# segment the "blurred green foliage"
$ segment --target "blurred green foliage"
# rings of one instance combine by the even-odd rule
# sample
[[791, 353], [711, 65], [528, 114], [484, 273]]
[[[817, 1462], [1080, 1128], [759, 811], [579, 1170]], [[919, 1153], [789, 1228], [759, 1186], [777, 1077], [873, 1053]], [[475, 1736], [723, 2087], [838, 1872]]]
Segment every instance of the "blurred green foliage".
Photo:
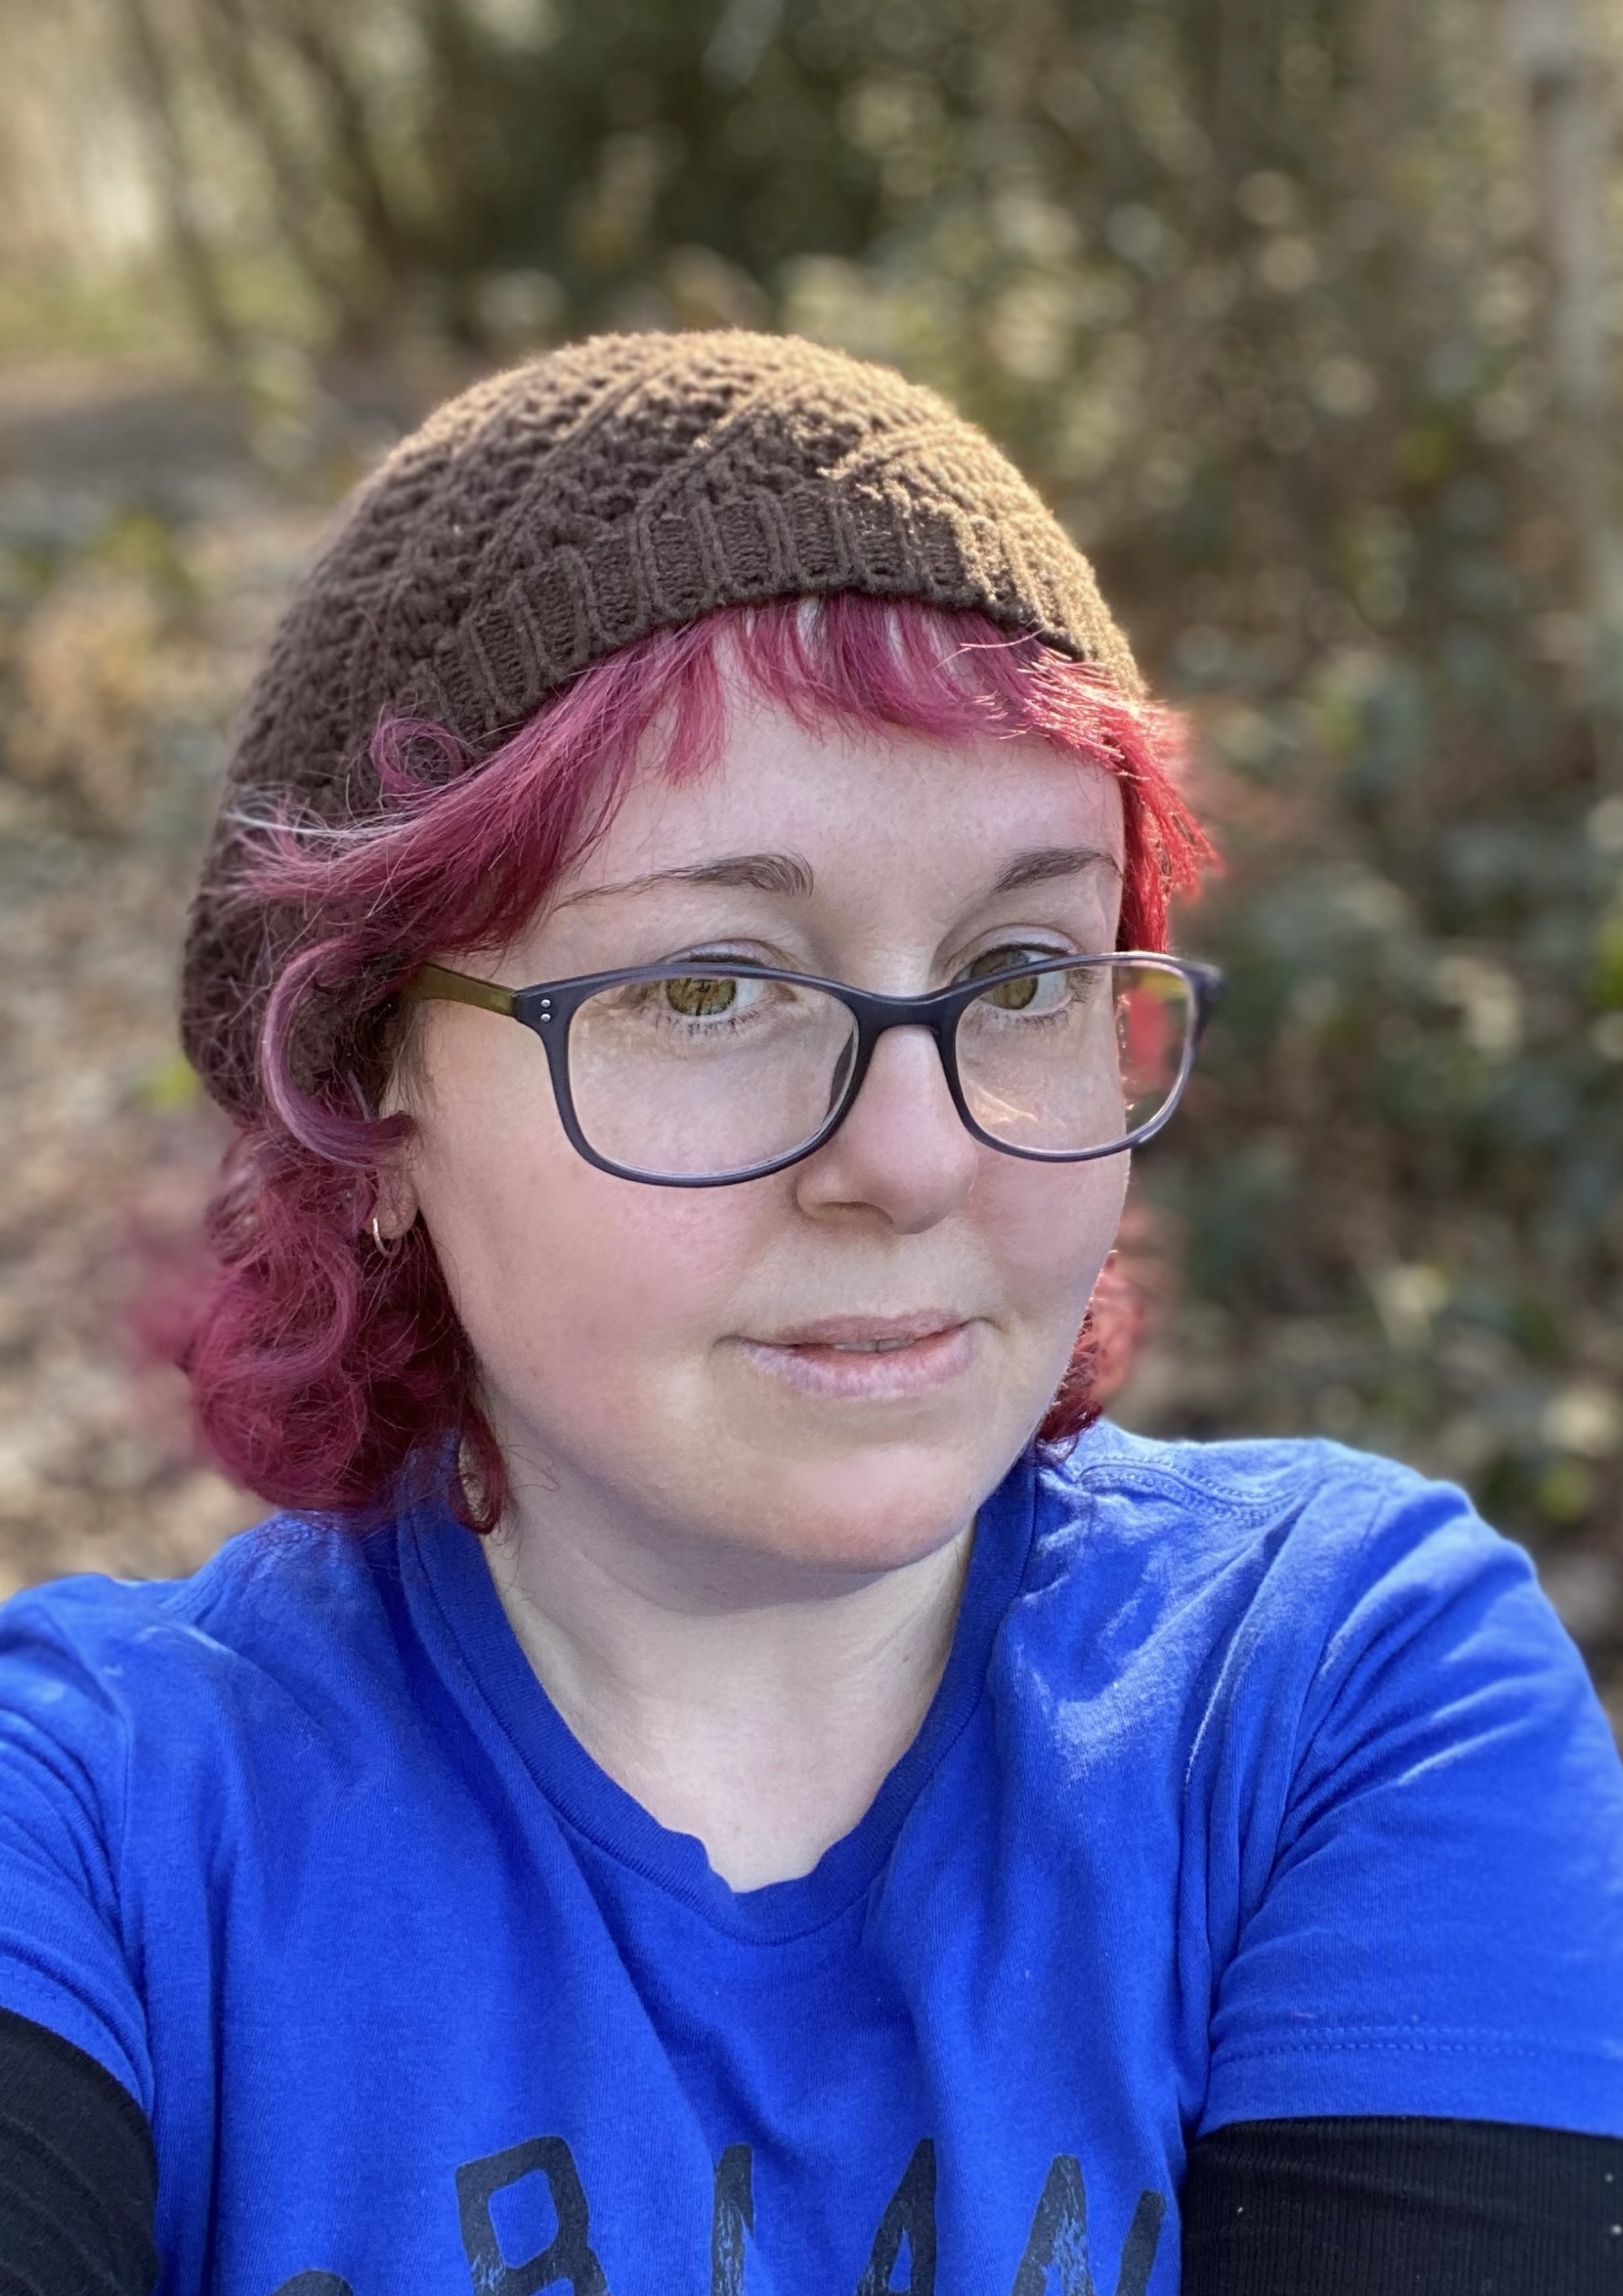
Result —
[[[1168, 1347], [1137, 1408], [1198, 1431], [1318, 1427], [1461, 1474], [1509, 1527], [1578, 1549], [1615, 1545], [1623, 1452], [1623, 794], [1612, 610], [1598, 577], [1618, 519], [1604, 421], [1572, 342], [1573, 262], [1619, 212], [1604, 136], [1552, 192], [1536, 137], [1593, 96], [1475, 0], [124, 0], [149, 33], [145, 86], [168, 120], [174, 212], [216, 268], [212, 307], [230, 330], [232, 279], [279, 262], [299, 283], [306, 343], [337, 357], [434, 336], [501, 358], [593, 326], [742, 323], [795, 327], [891, 360], [942, 387], [1006, 441], [1095, 558], [1153, 676], [1190, 709], [1230, 871], [1184, 934], [1233, 975], [1189, 1114], [1141, 1175], [1180, 1269]], [[1623, 1600], [1590, 1575], [1592, 1638], [1623, 1632]], [[1572, 10], [1520, 0], [1524, 31], [1571, 30]], [[173, 161], [189, 137], [214, 206]]]

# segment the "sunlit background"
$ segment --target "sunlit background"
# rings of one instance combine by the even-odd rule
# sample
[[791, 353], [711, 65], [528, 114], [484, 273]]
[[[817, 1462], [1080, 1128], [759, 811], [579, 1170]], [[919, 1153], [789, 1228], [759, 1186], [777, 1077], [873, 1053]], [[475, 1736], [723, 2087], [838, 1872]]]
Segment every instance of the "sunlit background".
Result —
[[230, 718], [255, 646], [340, 493], [429, 403], [482, 370], [592, 328], [742, 324], [801, 329], [937, 383], [1006, 442], [1092, 555], [1151, 675], [1195, 717], [1202, 791], [1230, 866], [1181, 939], [1230, 966], [1233, 986], [1186, 1118], [1141, 1164], [1130, 1270], [1150, 1307], [1150, 1337], [1118, 1408], [1133, 1425], [1202, 1434], [1310, 1431], [1390, 1450], [1462, 1480], [1524, 1542], [1623, 1719], [1623, 586], [1616, 374], [1623, 310], [1622, 10], [1565, 0], [0, 0], [0, 1577], [186, 1568], [254, 1510], [191, 1456], [179, 1377], [163, 1362], [196, 1270], [194, 1222], [219, 1134], [176, 1051], [170, 1005], [177, 928]]

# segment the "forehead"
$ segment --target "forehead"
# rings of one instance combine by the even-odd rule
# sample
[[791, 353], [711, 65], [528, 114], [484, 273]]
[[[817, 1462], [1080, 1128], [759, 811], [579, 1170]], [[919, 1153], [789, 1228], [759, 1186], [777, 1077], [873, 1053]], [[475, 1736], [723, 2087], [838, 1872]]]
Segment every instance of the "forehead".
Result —
[[559, 886], [560, 894], [614, 884], [641, 874], [702, 865], [723, 853], [772, 850], [804, 855], [822, 885], [851, 880], [955, 885], [995, 876], [1011, 855], [1044, 847], [1092, 848], [1121, 865], [1124, 817], [1119, 783], [1110, 772], [1034, 737], [981, 736], [950, 740], [882, 729], [803, 725], [781, 709], [733, 693], [729, 701], [724, 737], [709, 764], [675, 778], [669, 774], [659, 741], [647, 743], [606, 833]]

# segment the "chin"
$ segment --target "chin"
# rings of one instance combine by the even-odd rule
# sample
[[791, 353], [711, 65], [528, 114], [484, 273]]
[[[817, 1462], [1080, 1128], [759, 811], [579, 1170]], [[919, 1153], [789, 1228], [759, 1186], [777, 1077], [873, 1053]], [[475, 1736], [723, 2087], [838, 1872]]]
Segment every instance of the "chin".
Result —
[[802, 1566], [865, 1575], [903, 1568], [937, 1552], [958, 1536], [1006, 1470], [1006, 1463], [994, 1459], [969, 1460], [957, 1446], [945, 1444], [901, 1446], [875, 1455], [863, 1449], [835, 1462], [776, 1468], [770, 1494], [755, 1482], [752, 1506], [740, 1514], [746, 1543]]

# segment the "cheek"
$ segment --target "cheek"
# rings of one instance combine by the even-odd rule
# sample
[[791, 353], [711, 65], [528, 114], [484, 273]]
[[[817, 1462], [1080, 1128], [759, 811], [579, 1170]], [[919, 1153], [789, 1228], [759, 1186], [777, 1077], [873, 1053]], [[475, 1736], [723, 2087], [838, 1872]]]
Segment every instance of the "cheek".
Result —
[[1129, 1175], [1129, 1158], [1122, 1156], [1076, 1166], [1042, 1168], [1001, 1158], [1000, 1171], [990, 1177], [981, 1209], [982, 1231], [1009, 1290], [1011, 1303], [1031, 1320], [1073, 1335], [1120, 1226]]
[[[477, 1019], [455, 1058], [437, 1061], [421, 1116], [413, 1168], [419, 1203], [459, 1314], [493, 1396], [558, 1453], [637, 1452], [642, 1441], [627, 1424], [626, 1397], [640, 1398], [633, 1426], [675, 1453], [699, 1446], [706, 1477], [719, 1475], [732, 1442], [755, 1457], [763, 1431], [780, 1459], [810, 1439], [801, 1414], [745, 1383], [719, 1341], [762, 1313], [829, 1303], [844, 1287], [868, 1303], [890, 1283], [907, 1302], [942, 1291], [986, 1300], [1002, 1327], [985, 1357], [982, 1436], [994, 1445], [1031, 1420], [1060, 1379], [1120, 1218], [1128, 1159], [1048, 1168], [987, 1153], [971, 1193], [949, 1223], [912, 1240], [877, 1239], [886, 1264], [878, 1286], [868, 1257], [876, 1238], [796, 1216], [792, 1174], [732, 1190], [662, 1189], [615, 1179], [585, 1164], [563, 1137], [543, 1060], [513, 1062]], [[971, 1430], [960, 1404], [930, 1438], [946, 1455]]]
[[491, 1062], [447, 1059], [439, 1065], [420, 1123], [413, 1168], [418, 1201], [469, 1340], [491, 1380], [510, 1393], [612, 1393], [654, 1358], [688, 1356], [714, 1335], [745, 1273], [759, 1257], [771, 1219], [770, 1189], [687, 1191], [649, 1188], [598, 1172], [577, 1154], [563, 1136], [546, 1078]]

